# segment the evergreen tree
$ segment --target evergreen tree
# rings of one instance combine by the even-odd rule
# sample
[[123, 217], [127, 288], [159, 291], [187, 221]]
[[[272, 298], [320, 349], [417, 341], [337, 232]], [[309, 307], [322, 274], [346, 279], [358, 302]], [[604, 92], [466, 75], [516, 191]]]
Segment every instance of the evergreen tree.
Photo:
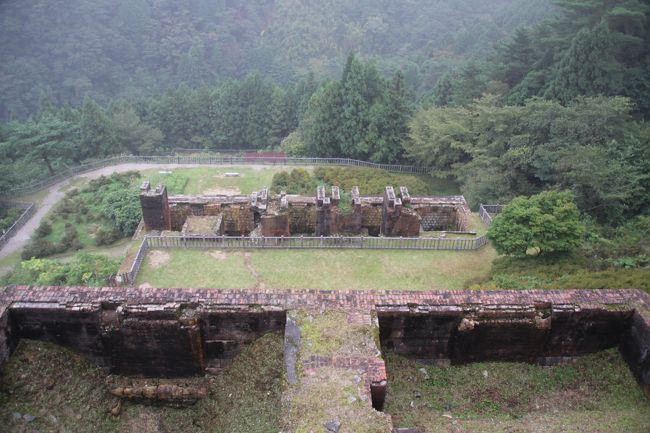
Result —
[[403, 144], [408, 138], [409, 130], [408, 124], [411, 114], [402, 73], [397, 71], [390, 84], [385, 99], [382, 103], [376, 103], [371, 110], [369, 132], [366, 139], [370, 150], [370, 160], [377, 162], [397, 162], [403, 159], [402, 155], [404, 151]]
[[287, 137], [296, 127], [294, 123], [295, 115], [294, 107], [292, 104], [291, 96], [277, 86], [273, 91], [272, 98], [272, 102], [270, 114], [270, 126], [268, 132], [268, 142], [269, 146], [275, 147], [279, 146], [283, 139]]
[[504, 64], [501, 72], [502, 80], [511, 88], [519, 84], [533, 66], [535, 53], [534, 51], [532, 38], [530, 32], [527, 28], [519, 28], [510, 42], [504, 45], [500, 50], [500, 61]]
[[81, 111], [80, 132], [81, 158], [92, 158], [107, 155], [114, 151], [116, 143], [116, 139], [110, 119], [99, 105], [89, 97], [86, 97]]
[[366, 73], [363, 66], [351, 53], [345, 67], [340, 85], [341, 93], [341, 122], [338, 129], [338, 138], [343, 154], [355, 158], [364, 158], [368, 152], [367, 144], [365, 138], [369, 124], [369, 113], [372, 102], [368, 97], [371, 91], [366, 80]]
[[620, 66], [613, 55], [611, 36], [606, 24], [602, 23], [592, 30], [582, 30], [577, 34], [565, 56], [559, 64], [545, 96], [567, 103], [579, 95], [587, 96], [606, 95], [616, 94], [620, 87]]
[[300, 125], [300, 134], [304, 141], [305, 150], [308, 155], [327, 157], [342, 156], [342, 152], [340, 141], [339, 129], [341, 124], [341, 104], [342, 106], [340, 86], [338, 82], [331, 82], [324, 85], [314, 94], [310, 100], [308, 109]]

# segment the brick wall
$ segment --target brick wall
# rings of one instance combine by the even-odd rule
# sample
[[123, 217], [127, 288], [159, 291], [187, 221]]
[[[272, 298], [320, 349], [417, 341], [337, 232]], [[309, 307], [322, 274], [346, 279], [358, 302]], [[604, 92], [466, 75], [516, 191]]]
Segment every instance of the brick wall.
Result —
[[[109, 365], [165, 375], [185, 374], [207, 368], [214, 353], [233, 355], [233, 341], [244, 343], [258, 331], [277, 330], [283, 325], [284, 312], [290, 309], [322, 310], [337, 309], [356, 312], [359, 317], [369, 317], [373, 310], [378, 313], [383, 341], [407, 355], [427, 359], [446, 358], [460, 362], [488, 359], [531, 360], [535, 357], [574, 356], [619, 344], [624, 358], [650, 398], [650, 296], [639, 290], [495, 291], [431, 291], [427, 292], [365, 291], [170, 289], [11, 286], [0, 292], [0, 361], [5, 360], [19, 337], [40, 338], [63, 344]], [[233, 324], [231, 336], [243, 336], [242, 329], [254, 330], [246, 338], [229, 340], [218, 332], [211, 334], [210, 325], [220, 315], [242, 318], [241, 326]], [[215, 363], [229, 359], [214, 356]], [[250, 319], [261, 326], [252, 327]]]

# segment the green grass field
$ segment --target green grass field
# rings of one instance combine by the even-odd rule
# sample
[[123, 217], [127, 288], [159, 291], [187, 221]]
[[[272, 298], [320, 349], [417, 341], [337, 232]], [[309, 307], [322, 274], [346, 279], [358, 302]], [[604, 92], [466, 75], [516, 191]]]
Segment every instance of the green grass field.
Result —
[[390, 352], [386, 354], [389, 383], [385, 411], [392, 415], [395, 427], [411, 427], [425, 433], [470, 432], [475, 433], [532, 432], [559, 433], [646, 433], [650, 424], [650, 402], [646, 399], [617, 350], [613, 349], [579, 358], [576, 364], [549, 368], [519, 363], [476, 363], [458, 367], [438, 368], [422, 365]]
[[[171, 169], [169, 170], [161, 169], [146, 170], [141, 172], [143, 180], [149, 180], [154, 186], [160, 183], [166, 184], [170, 194], [184, 194], [188, 195], [203, 194], [242, 194], [246, 195], [265, 187], [270, 187], [273, 175], [278, 172], [292, 169], [289, 167], [200, 167], [196, 168]], [[224, 177], [225, 173], [233, 172], [239, 173], [239, 177]]]
[[211, 250], [155, 250], [149, 253], [139, 274], [137, 284], [146, 284], [154, 287], [223, 288], [244, 288], [261, 287], [277, 289], [303, 289], [308, 288], [328, 290], [343, 289], [372, 290], [406, 290], [459, 289], [464, 287], [470, 282], [487, 276], [496, 253], [489, 246], [477, 251], [455, 252], [450, 251], [350, 250], [263, 250], [230, 252]]

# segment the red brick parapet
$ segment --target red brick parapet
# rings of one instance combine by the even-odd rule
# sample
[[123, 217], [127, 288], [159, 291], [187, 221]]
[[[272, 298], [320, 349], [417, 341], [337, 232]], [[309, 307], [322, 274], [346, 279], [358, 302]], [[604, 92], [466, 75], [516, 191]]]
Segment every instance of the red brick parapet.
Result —
[[333, 308], [347, 310], [371, 310], [377, 308], [414, 307], [421, 306], [524, 305], [536, 306], [553, 305], [573, 305], [580, 308], [606, 308], [613, 305], [625, 305], [638, 310], [647, 320], [650, 315], [650, 294], [637, 289], [616, 290], [505, 290], [491, 291], [457, 290], [413, 291], [307, 290], [233, 289], [170, 289], [156, 288], [110, 287], [97, 288], [87, 287], [31, 286], [8, 286], [0, 291], [0, 309], [15, 302], [54, 303], [66, 305], [108, 303], [164, 304], [173, 303], [196, 303], [214, 306], [236, 307], [260, 306], [287, 309], [322, 309]]
[[[47, 310], [51, 320], [59, 314], [90, 314], [92, 325], [111, 330], [120, 313], [119, 305], [129, 310], [131, 314], [148, 314], [152, 321], [159, 317], [180, 317], [178, 326], [170, 328], [176, 342], [181, 336], [191, 345], [196, 337], [191, 331], [196, 325], [191, 317], [178, 316], [179, 311], [187, 310], [206, 317], [216, 314], [252, 315], [267, 314], [259, 320], [264, 326], [276, 329], [283, 311], [299, 309], [321, 311], [337, 309], [351, 313], [352, 322], [366, 322], [373, 310], [394, 322], [389, 326], [397, 332], [392, 339], [407, 351], [419, 342], [402, 340], [400, 334], [402, 316], [420, 316], [423, 328], [429, 329], [428, 317], [443, 315], [442, 319], [467, 346], [469, 352], [483, 344], [482, 352], [490, 354], [491, 344], [499, 341], [500, 326], [505, 326], [517, 335], [522, 346], [511, 348], [514, 355], [525, 358], [527, 347], [537, 344], [526, 336], [548, 338], [545, 311], [552, 311], [555, 331], [554, 349], [542, 356], [564, 356], [567, 349], [563, 333], [571, 333], [576, 322], [586, 330], [589, 346], [598, 349], [600, 340], [606, 341], [609, 347], [617, 344], [648, 396], [650, 390], [650, 295], [640, 290], [590, 290], [424, 291], [286, 290], [172, 289], [103, 287], [10, 286], [0, 291], [0, 366], [4, 363], [12, 346], [7, 310], [23, 313], [22, 319], [39, 328], [39, 314]], [[372, 384], [380, 382], [386, 377], [382, 361], [363, 364]], [[368, 363], [369, 359], [346, 359], [333, 360], [307, 359], [308, 364]], [[425, 358], [435, 359], [440, 356], [451, 356], [460, 361], [472, 361], [462, 353], [445, 353], [441, 355], [431, 352]], [[203, 365], [203, 359], [199, 357], [187, 366], [190, 371]], [[592, 313], [608, 316], [600, 322]], [[590, 335], [598, 329], [611, 334]], [[569, 348], [569, 356], [583, 352]], [[474, 327], [478, 323], [478, 331], [470, 332]]]

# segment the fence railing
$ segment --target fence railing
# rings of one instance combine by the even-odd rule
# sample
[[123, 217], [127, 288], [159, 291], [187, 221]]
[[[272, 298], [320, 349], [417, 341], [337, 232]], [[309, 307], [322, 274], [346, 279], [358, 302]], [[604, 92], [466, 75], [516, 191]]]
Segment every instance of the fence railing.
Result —
[[144, 260], [149, 249], [148, 239], [146, 236], [142, 241], [135, 257], [130, 268], [126, 273], [118, 274], [115, 278], [118, 284], [124, 285], [125, 284], [131, 284], [135, 283], [136, 279], [141, 267]]
[[426, 168], [407, 165], [391, 164], [381, 164], [346, 158], [302, 158], [275, 156], [233, 155], [214, 154], [188, 155], [178, 154], [176, 155], [154, 155], [148, 156], [122, 155], [94, 161], [90, 161], [78, 166], [72, 166], [46, 179], [34, 182], [1, 192], [0, 195], [12, 196], [30, 194], [77, 175], [109, 166], [128, 163], [151, 164], [188, 164], [211, 165], [243, 165], [247, 164], [304, 166], [315, 165], [351, 166], [375, 168], [393, 172], [416, 174], [426, 173]]
[[445, 239], [447, 238], [397, 238], [363, 237], [258, 237], [254, 238], [229, 236], [159, 236], [145, 235], [129, 270], [110, 279], [118, 285], [134, 284], [136, 280], [147, 253], [150, 249], [169, 249], [173, 248], [194, 249], [365, 249], [378, 250], [382, 249], [399, 250], [445, 250], [462, 251], [477, 250], [488, 243], [487, 237]]
[[148, 236], [146, 238], [149, 248], [160, 248], [229, 249], [392, 249], [415, 250], [451, 250], [458, 251], [479, 249], [487, 243], [487, 238], [483, 236], [475, 238], [401, 238], [379, 237], [314, 237], [310, 236], [290, 237], [261, 237], [211, 236]]
[[23, 212], [20, 216], [13, 224], [12, 226], [3, 233], [0, 233], [0, 250], [8, 242], [10, 238], [14, 236], [19, 229], [25, 225], [27, 221], [31, 218], [36, 211], [36, 206], [32, 203], [3, 203], [1, 207], [17, 207], [25, 210]]
[[480, 204], [479, 210], [479, 214], [482, 221], [487, 226], [491, 225], [493, 218], [493, 216], [499, 214], [502, 210], [504, 206], [499, 204], [493, 205]]

